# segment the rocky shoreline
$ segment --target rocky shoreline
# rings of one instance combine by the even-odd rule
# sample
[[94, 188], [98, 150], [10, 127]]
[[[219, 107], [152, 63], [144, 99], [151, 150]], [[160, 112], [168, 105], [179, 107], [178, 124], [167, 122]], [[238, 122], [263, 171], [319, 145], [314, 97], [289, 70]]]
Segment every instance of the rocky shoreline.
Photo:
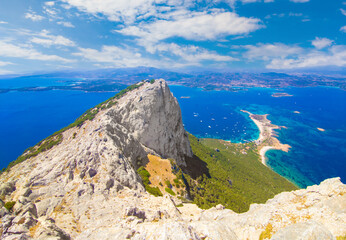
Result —
[[[61, 240], [80, 239], [136, 239], [189, 239], [196, 240], [227, 239], [231, 240], [248, 239], [298, 239], [297, 236], [305, 236], [305, 239], [318, 239], [331, 240], [346, 234], [346, 186], [337, 178], [326, 180], [320, 184], [296, 191], [280, 193], [263, 204], [252, 204], [248, 212], [239, 214], [220, 205], [204, 211], [193, 204], [185, 204], [181, 199], [163, 191], [163, 197], [155, 197], [147, 192], [141, 178], [136, 171], [139, 167], [148, 165], [148, 154], [166, 159], [174, 159], [176, 164], [181, 167], [187, 165], [185, 160], [193, 155], [188, 137], [184, 129], [179, 105], [164, 80], [157, 80], [152, 83], [144, 82], [139, 87], [127, 92], [108, 108], [100, 108], [93, 118], [63, 131], [61, 141], [52, 147], [32, 156], [17, 164], [0, 175], [0, 238], [4, 240], [51, 239]], [[267, 136], [271, 136], [273, 127], [265, 120], [263, 140]], [[154, 174], [158, 169], [154, 166], [149, 169]]]

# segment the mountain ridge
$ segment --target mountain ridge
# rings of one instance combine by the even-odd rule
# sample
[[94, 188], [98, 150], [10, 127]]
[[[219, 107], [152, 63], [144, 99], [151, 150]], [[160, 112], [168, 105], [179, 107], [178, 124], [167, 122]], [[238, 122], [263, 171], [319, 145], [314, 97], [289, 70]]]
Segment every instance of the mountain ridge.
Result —
[[[86, 117], [84, 121], [60, 132], [62, 136], [61, 142], [15, 165], [0, 176], [0, 207], [0, 230], [2, 239], [168, 239], [172, 238], [189, 239], [254, 239], [275, 237], [275, 233], [287, 235], [293, 232], [285, 228], [303, 222], [316, 229], [328, 240], [346, 233], [346, 229], [337, 225], [345, 226], [345, 209], [346, 186], [341, 183], [339, 179], [329, 179], [319, 186], [313, 186], [305, 190], [281, 193], [265, 204], [252, 204], [248, 213], [238, 214], [220, 205], [205, 211], [192, 204], [184, 203], [177, 197], [167, 194], [162, 197], [154, 197], [145, 191], [144, 179], [137, 174], [136, 170], [150, 161], [148, 154], [162, 158], [172, 158], [167, 161], [173, 171], [187, 166], [187, 159], [194, 157], [188, 137], [184, 129], [179, 106], [164, 80], [140, 82], [135, 88], [125, 92], [108, 107], [96, 107], [91, 110], [92, 117]], [[279, 211], [283, 220], [275, 222]], [[176, 181], [181, 185], [185, 184], [183, 178]], [[171, 191], [181, 189], [175, 184]], [[323, 216], [319, 212], [320, 208], [324, 210]], [[301, 227], [302, 232], [308, 228]]]

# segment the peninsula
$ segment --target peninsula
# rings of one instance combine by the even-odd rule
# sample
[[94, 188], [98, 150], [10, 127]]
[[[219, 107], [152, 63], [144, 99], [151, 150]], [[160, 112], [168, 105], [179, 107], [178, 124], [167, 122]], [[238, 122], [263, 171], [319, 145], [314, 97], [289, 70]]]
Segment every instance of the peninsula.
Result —
[[254, 121], [258, 121], [262, 133], [257, 146], [254, 142], [241, 144], [215, 139], [199, 139], [185, 131], [178, 102], [163, 79], [150, 81], [143, 81], [127, 88], [105, 101], [88, 110], [74, 122], [30, 148], [0, 174], [0, 240], [25, 239], [95, 240], [102, 239], [189, 239], [193, 240], [208, 239], [294, 239], [290, 236], [317, 236], [325, 240], [342, 239], [346, 232], [346, 222], [342, 206], [346, 201], [346, 186], [337, 178], [325, 180], [319, 185], [299, 190], [291, 183], [258, 161], [257, 147], [273, 146], [280, 144], [271, 131], [279, 126], [271, 125], [265, 116], [248, 113]]
[[288, 152], [291, 147], [291, 146], [287, 144], [282, 144], [276, 137], [276, 133], [273, 131], [276, 129], [287, 128], [283, 126], [278, 126], [271, 123], [271, 121], [267, 119], [268, 114], [262, 115], [256, 115], [249, 112], [245, 110], [240, 110], [243, 112], [249, 114], [250, 117], [260, 130], [260, 134], [259, 138], [255, 141], [256, 146], [257, 144], [257, 149], [261, 157], [261, 160], [264, 165], [266, 165], [266, 159], [265, 155], [266, 151], [270, 150], [271, 149], [281, 150], [287, 152]]

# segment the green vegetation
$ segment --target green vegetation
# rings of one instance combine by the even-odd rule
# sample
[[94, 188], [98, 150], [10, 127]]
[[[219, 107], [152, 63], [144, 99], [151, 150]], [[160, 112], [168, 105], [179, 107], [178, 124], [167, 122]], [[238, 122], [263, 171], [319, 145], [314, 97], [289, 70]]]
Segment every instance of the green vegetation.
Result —
[[158, 187], [145, 186], [145, 189], [151, 194], [157, 197], [158, 196], [163, 196], [163, 195]]
[[165, 191], [171, 195], [175, 196], [176, 195], [171, 188], [165, 188]]
[[125, 94], [128, 92], [129, 92], [142, 86], [145, 83], [138, 83], [140, 84], [135, 84], [130, 86], [123, 90], [122, 90], [113, 97], [114, 98], [119, 99]]
[[3, 169], [2, 172], [8, 170], [12, 167], [24, 161], [29, 158], [36, 156], [40, 153], [50, 149], [55, 145], [59, 144], [62, 140], [62, 134], [60, 133], [61, 134], [53, 135], [51, 136], [44, 140], [43, 140], [33, 147], [31, 147], [24, 151], [24, 154], [20, 156], [14, 161], [10, 162], [6, 169]]
[[[236, 212], [244, 212], [248, 210], [251, 203], [263, 203], [277, 194], [284, 191], [296, 190], [297, 187], [281, 176], [262, 164], [256, 151], [256, 147], [254, 143], [238, 144], [234, 144], [215, 139], [199, 139], [189, 134], [189, 138], [193, 152], [197, 156], [206, 163], [210, 174], [210, 178], [205, 175], [199, 177], [195, 180], [185, 173], [184, 177], [190, 189], [190, 193], [193, 200], [198, 206], [205, 209], [221, 204], [231, 209]], [[246, 148], [246, 154], [241, 153]]]
[[177, 178], [173, 180], [176, 188], [180, 188], [181, 183], [179, 179]]
[[150, 174], [142, 165], [141, 167], [137, 169], [137, 172], [141, 178], [146, 190], [146, 191], [155, 196], [163, 196], [163, 195], [159, 189], [158, 187], [151, 187], [150, 184], [150, 179], [149, 181]]
[[151, 79], [150, 82], [152, 85], [155, 81], [155, 79]]
[[150, 184], [149, 177], [150, 177], [150, 173], [142, 166], [141, 167], [137, 169], [137, 172], [141, 178], [143, 183], [145, 186]]
[[16, 202], [14, 201], [9, 201], [11, 202], [6, 202], [4, 205], [5, 208], [9, 211], [11, 211], [14, 206]]
[[169, 180], [167, 180], [166, 179], [165, 184], [168, 188], [172, 188], [172, 186]]
[[[119, 99], [126, 94], [126, 93], [138, 88], [144, 84], [144, 82], [132, 85], [121, 91], [114, 96], [103, 102], [88, 110], [78, 118], [71, 124], [63, 128], [40, 142], [34, 146], [29, 148], [24, 151], [24, 153], [15, 160], [8, 165], [7, 168], [0, 171], [0, 174], [5, 171], [9, 170], [12, 167], [32, 157], [36, 156], [40, 153], [50, 149], [54, 146], [60, 144], [63, 139], [62, 133], [67, 130], [74, 127], [80, 127], [88, 120], [92, 120], [95, 118], [96, 114], [103, 110], [111, 107], [117, 103], [116, 99]], [[76, 134], [73, 134], [73, 138], [75, 138]]]

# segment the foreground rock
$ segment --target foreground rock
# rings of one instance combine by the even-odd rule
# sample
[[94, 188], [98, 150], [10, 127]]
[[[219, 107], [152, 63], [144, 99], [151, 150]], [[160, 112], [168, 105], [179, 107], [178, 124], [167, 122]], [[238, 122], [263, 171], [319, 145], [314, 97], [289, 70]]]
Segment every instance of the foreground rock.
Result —
[[[186, 166], [185, 157], [191, 157], [192, 153], [187, 136], [183, 127], [179, 105], [163, 80], [158, 80], [153, 83], [147, 83], [121, 97], [114, 106], [100, 111], [92, 121], [87, 121], [80, 127], [74, 127], [63, 132], [63, 139], [61, 143], [15, 166], [0, 176], [0, 215], [1, 219], [0, 226], [1, 239], [257, 239], [262, 238], [285, 239], [293, 239], [303, 234], [311, 239], [318, 235], [327, 239], [346, 234], [346, 186], [337, 179], [326, 180], [321, 185], [298, 191], [279, 194], [265, 204], [253, 204], [247, 213], [237, 214], [220, 206], [205, 211], [192, 204], [186, 204], [182, 207], [176, 207], [181, 201], [168, 195], [161, 197], [154, 197], [146, 192], [136, 169], [147, 162], [149, 153], [164, 158], [175, 158], [179, 166]], [[15, 204], [9, 207], [11, 201]]]

